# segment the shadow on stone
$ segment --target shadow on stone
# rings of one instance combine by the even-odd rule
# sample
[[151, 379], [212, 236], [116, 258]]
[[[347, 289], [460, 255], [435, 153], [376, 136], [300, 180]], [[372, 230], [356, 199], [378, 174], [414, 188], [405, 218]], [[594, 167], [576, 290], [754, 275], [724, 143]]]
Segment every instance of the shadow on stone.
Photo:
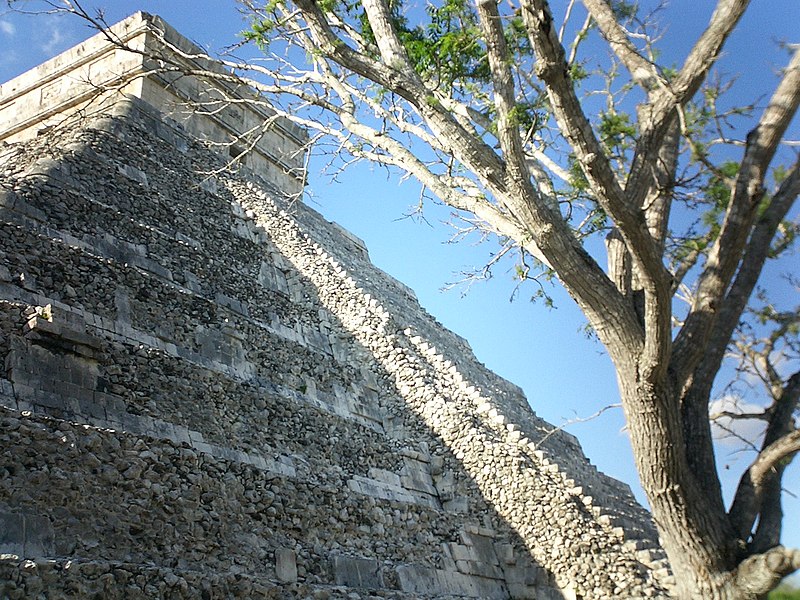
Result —
[[128, 98], [108, 111], [0, 150], [0, 257], [0, 353], [6, 369], [0, 380], [0, 525], [0, 597], [60, 597], [68, 591], [107, 598], [285, 597], [342, 598], [575, 598], [659, 596], [662, 557], [651, 521], [623, 485], [598, 473], [584, 458], [576, 439], [537, 418], [519, 389], [482, 367], [464, 340], [446, 330], [419, 307], [413, 292], [372, 265], [362, 243], [306, 206], [293, 202], [246, 168], [235, 170], [144, 101]]

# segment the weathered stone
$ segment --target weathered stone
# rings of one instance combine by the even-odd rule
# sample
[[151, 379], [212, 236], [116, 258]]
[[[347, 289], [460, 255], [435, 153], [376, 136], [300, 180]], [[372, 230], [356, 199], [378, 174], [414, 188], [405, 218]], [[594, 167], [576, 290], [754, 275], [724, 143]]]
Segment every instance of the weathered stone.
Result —
[[279, 581], [285, 583], [296, 582], [298, 575], [295, 551], [285, 548], [279, 548], [275, 550], [276, 560], [276, 575]]
[[334, 557], [333, 562], [333, 566], [336, 584], [349, 587], [360, 588], [373, 588], [378, 589], [384, 586], [380, 565], [376, 560], [370, 559], [348, 557], [339, 555]]
[[24, 546], [25, 542], [24, 529], [24, 519], [22, 514], [13, 512], [0, 511], [0, 554], [7, 554], [24, 556]]
[[[64, 83], [85, 68], [105, 69], [113, 59], [137, 73], [140, 57], [110, 52], [103, 39], [94, 39], [46, 68], [0, 90], [0, 139], [14, 142], [0, 150], [0, 167], [6, 192], [0, 192], [0, 376], [0, 500], [0, 553], [17, 556], [0, 559], [0, 597], [207, 598], [449, 598], [660, 597], [669, 576], [649, 518], [624, 486], [591, 468], [574, 438], [538, 419], [519, 390], [480, 365], [464, 340], [444, 329], [419, 306], [413, 292], [372, 265], [362, 242], [287, 195], [300, 181], [284, 172], [305, 134], [279, 121], [245, 171], [234, 172], [195, 136], [206, 126], [214, 140], [265, 115], [240, 105], [224, 107], [219, 124], [190, 118], [183, 130], [165, 113], [179, 109], [171, 91], [213, 93], [215, 83], [146, 79], [137, 98], [99, 104], [99, 112], [35, 135], [37, 111], [87, 89]], [[161, 52], [155, 27], [188, 55], [199, 51], [158, 19], [139, 14], [114, 30]], [[43, 105], [22, 106], [31, 91], [41, 94]], [[24, 131], [15, 125], [23, 116], [33, 125]]]

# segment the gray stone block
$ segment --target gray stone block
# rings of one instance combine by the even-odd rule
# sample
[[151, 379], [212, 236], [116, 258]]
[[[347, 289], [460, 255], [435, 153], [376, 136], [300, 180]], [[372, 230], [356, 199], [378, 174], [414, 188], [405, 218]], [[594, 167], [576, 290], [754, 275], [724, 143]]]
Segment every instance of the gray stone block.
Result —
[[14, 210], [41, 223], [47, 222], [47, 215], [42, 211], [32, 206], [20, 198], [18, 196], [13, 209]]
[[532, 565], [530, 566], [520, 566], [506, 567], [505, 572], [505, 578], [507, 582], [519, 584], [527, 586], [533, 586], [544, 582], [545, 578], [543, 577], [544, 573], [541, 568]]
[[213, 448], [210, 444], [203, 442], [194, 442], [193, 447], [197, 450], [206, 454], [213, 455]]
[[166, 280], [172, 281], [173, 277], [172, 272], [155, 261], [138, 255], [132, 255], [128, 257], [130, 263], [135, 265]]
[[130, 165], [125, 164], [123, 165], [118, 165], [118, 172], [124, 176], [138, 183], [144, 187], [148, 187], [148, 180], [146, 174], [142, 171]]
[[494, 538], [465, 531], [462, 531], [462, 538], [465, 544], [472, 547], [476, 561], [493, 565], [498, 565], [500, 564], [494, 549]]
[[298, 575], [295, 551], [285, 548], [278, 548], [275, 553], [276, 561], [276, 575], [278, 580], [284, 583], [292, 583], [297, 581]]
[[412, 565], [405, 565], [397, 568], [398, 581], [401, 591], [422, 596], [457, 596], [490, 599], [505, 599], [509, 597], [508, 591], [504, 583], [500, 581], [454, 572], [443, 571]]
[[65, 399], [63, 396], [42, 390], [37, 390], [31, 400], [36, 405], [43, 408], [51, 408], [61, 410], [67, 409], [67, 404]]
[[456, 561], [457, 569], [464, 574], [474, 575], [486, 578], [493, 579], [503, 580], [504, 576], [502, 570], [497, 566], [482, 562], [471, 560], [462, 560], [460, 561]]
[[19, 513], [9, 512], [0, 510], [0, 554], [13, 554], [22, 557], [24, 556], [24, 532], [25, 528], [23, 515]]
[[510, 598], [513, 600], [540, 600], [543, 596], [539, 595], [537, 588], [518, 583], [507, 583]]
[[83, 397], [78, 400], [79, 403], [80, 413], [84, 416], [92, 417], [98, 419], [106, 419], [107, 417], [106, 409], [103, 402], [95, 399], [93, 394], [89, 391], [89, 398]]
[[442, 502], [442, 507], [448, 512], [458, 514], [465, 514], [469, 512], [469, 500], [465, 497], [458, 497]]
[[0, 510], [0, 554], [13, 554], [25, 558], [38, 558], [52, 555], [54, 546], [54, 531], [49, 518], [42, 515], [34, 515], [17, 512]]
[[335, 579], [337, 585], [343, 585], [348, 587], [377, 589], [384, 587], [380, 564], [375, 560], [371, 559], [359, 558], [338, 555], [334, 557], [333, 563]]
[[173, 424], [159, 419], [152, 420], [151, 431], [153, 431], [155, 437], [173, 440], [173, 441], [177, 439], [177, 435]]
[[24, 550], [26, 558], [34, 558], [52, 556], [54, 552], [54, 531], [50, 519], [42, 515], [25, 515], [24, 519], [25, 523], [25, 548]]
[[516, 558], [514, 555], [514, 549], [511, 544], [503, 543], [495, 543], [494, 545], [495, 553], [501, 564], [508, 565], [512, 565], [516, 563]]
[[4, 190], [0, 190], [0, 207], [11, 209], [13, 208], [19, 196], [15, 192], [8, 190]]

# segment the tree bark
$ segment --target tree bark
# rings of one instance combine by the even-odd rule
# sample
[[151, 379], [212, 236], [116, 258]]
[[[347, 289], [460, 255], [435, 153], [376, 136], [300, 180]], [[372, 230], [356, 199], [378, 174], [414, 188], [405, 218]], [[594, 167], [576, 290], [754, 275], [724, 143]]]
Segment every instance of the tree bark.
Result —
[[[680, 409], [679, 392], [673, 380], [665, 379], [654, 384], [639, 379], [639, 373], [648, 369], [635, 357], [617, 366], [619, 384], [637, 468], [676, 580], [675, 596], [680, 599], [751, 600], [762, 598], [785, 576], [800, 567], [800, 552], [768, 544], [775, 541], [772, 523], [765, 523], [761, 548], [748, 547], [733, 526], [715, 493], [708, 494], [705, 482], [697, 478], [687, 457], [682, 431], [683, 416]], [[780, 438], [792, 451], [795, 433]], [[771, 472], [766, 484], [779, 480], [778, 473]]]
[[638, 379], [643, 366], [633, 357], [627, 365], [617, 365], [621, 395], [630, 433], [631, 442], [642, 485], [649, 499], [654, 519], [658, 527], [676, 579], [676, 593], [679, 598], [729, 598], [721, 591], [725, 586], [725, 581], [736, 564], [736, 548], [730, 545], [735, 538], [724, 514], [710, 505], [703, 486], [693, 475], [684, 451], [678, 393], [671, 382], [667, 380], [651, 383]]

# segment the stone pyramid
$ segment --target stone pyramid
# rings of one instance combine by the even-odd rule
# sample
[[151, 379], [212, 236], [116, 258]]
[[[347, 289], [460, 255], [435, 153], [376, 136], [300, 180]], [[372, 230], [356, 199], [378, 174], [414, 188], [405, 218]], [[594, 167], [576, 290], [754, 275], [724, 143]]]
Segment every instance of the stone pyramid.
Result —
[[[623, 484], [595, 471], [572, 436], [538, 419], [517, 387], [485, 369], [466, 343], [421, 309], [412, 291], [371, 264], [364, 243], [295, 199], [302, 186], [302, 130], [274, 118], [235, 165], [248, 123], [270, 117], [268, 109], [230, 105], [212, 115], [184, 110], [193, 90], [213, 95], [213, 84], [153, 75], [131, 79], [98, 98], [98, 82], [146, 71], [146, 59], [116, 50], [103, 38], [94, 38], [0, 88], [0, 346], [5, 368], [0, 375], [0, 598], [348, 598], [636, 598], [665, 596], [669, 575], [650, 517]], [[191, 44], [157, 17], [139, 13], [114, 27], [120, 38], [154, 53], [194, 49]], [[227, 87], [224, 94], [250, 94], [245, 88]]]

